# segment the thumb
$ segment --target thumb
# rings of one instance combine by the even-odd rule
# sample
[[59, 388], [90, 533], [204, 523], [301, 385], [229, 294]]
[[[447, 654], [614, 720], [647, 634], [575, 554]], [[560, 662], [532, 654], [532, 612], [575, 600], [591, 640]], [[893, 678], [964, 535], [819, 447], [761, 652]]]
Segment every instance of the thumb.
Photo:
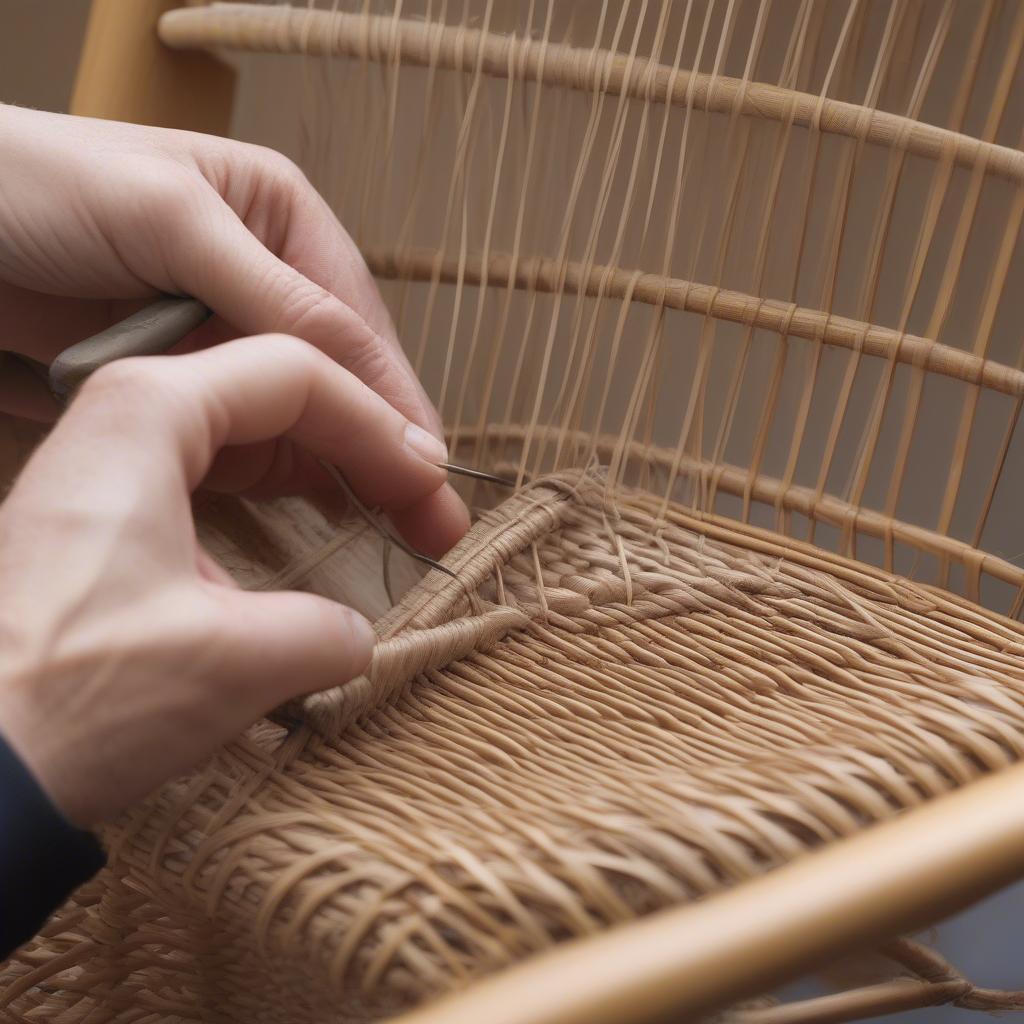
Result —
[[236, 632], [228, 648], [232, 650], [231, 663], [223, 668], [245, 684], [239, 691], [252, 695], [253, 705], [249, 710], [254, 718], [293, 698], [339, 685], [362, 673], [370, 661], [376, 640], [372, 625], [352, 609], [323, 597], [296, 591], [250, 592], [224, 588], [219, 596], [227, 614], [228, 630]]

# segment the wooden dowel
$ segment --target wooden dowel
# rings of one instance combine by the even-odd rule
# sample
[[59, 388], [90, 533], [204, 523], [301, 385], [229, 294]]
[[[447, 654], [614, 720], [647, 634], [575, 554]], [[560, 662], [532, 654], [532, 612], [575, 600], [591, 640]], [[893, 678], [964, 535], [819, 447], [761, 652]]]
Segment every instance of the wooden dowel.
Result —
[[667, 1020], [690, 1021], [786, 983], [845, 954], [867, 948], [892, 935], [930, 925], [1024, 875], [1024, 765], [1016, 765], [696, 904], [659, 913], [640, 921], [564, 945], [482, 981], [466, 991], [399, 1018], [399, 1024], [607, 1024], [644, 1024]]
[[935, 159], [948, 153], [957, 164], [972, 167], [984, 159], [987, 172], [1019, 184], [1024, 183], [1024, 153], [894, 114], [768, 84], [675, 69], [651, 59], [634, 59], [609, 50], [580, 48], [458, 26], [381, 16], [299, 8], [230, 3], [174, 10], [161, 17], [159, 32], [164, 43], [177, 49], [236, 49], [255, 51], [355, 57], [391, 65], [398, 62], [457, 70], [479, 70], [493, 77], [516, 77], [549, 85], [628, 96], [718, 113], [750, 116], [849, 137]]
[[486, 275], [481, 256], [445, 257], [432, 250], [393, 251], [370, 248], [364, 254], [374, 275], [388, 279], [454, 282], [475, 286], [485, 279], [489, 287], [506, 287], [511, 276], [514, 287], [552, 293], [557, 290], [622, 299], [628, 295], [632, 301], [705, 315], [721, 320], [748, 325], [841, 348], [859, 349], [868, 355], [890, 359], [1016, 397], [1024, 396], [1024, 375], [1022, 371], [922, 337], [792, 304], [713, 286], [626, 269], [571, 262], [564, 266], [552, 258], [521, 258], [514, 264], [509, 254], [493, 253], [487, 258]]

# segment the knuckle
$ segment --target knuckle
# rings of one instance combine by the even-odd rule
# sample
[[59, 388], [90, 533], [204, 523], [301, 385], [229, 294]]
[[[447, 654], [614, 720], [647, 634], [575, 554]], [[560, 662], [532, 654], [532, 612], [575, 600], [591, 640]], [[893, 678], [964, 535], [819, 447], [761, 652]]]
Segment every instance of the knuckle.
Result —
[[369, 330], [351, 332], [347, 339], [347, 343], [343, 355], [344, 365], [362, 380], [375, 382], [386, 377], [393, 370], [393, 361], [385, 343], [380, 337]]
[[148, 399], [154, 391], [159, 390], [152, 366], [152, 360], [141, 357], [133, 357], [115, 361], [99, 368], [85, 381], [79, 392], [79, 401], [84, 402], [119, 400], [127, 398], [138, 401], [144, 394]]
[[260, 169], [274, 179], [285, 184], [303, 186], [308, 184], [307, 177], [295, 162], [280, 152], [269, 147], [261, 146], [255, 146], [255, 157]]
[[250, 143], [232, 142], [226, 153], [229, 162], [247, 171], [256, 183], [267, 187], [284, 189], [291, 191], [311, 188], [305, 173], [293, 160], [271, 147]]
[[294, 287], [281, 313], [290, 333], [305, 339], [315, 340], [317, 348], [325, 352], [362, 378], [364, 371], [372, 376], [376, 372], [384, 373], [389, 363], [386, 341], [356, 310], [333, 294], [310, 282]]
[[236, 340], [222, 347], [223, 358], [235, 360], [241, 365], [258, 365], [284, 388], [287, 381], [292, 385], [306, 384], [328, 372], [330, 360], [314, 346], [294, 335], [283, 333], [269, 333]]
[[151, 221], [172, 225], [188, 210], [194, 200], [195, 191], [195, 179], [186, 169], [163, 161], [150, 164], [142, 163], [133, 166], [131, 189], [125, 193], [131, 197], [137, 214]]
[[301, 337], [320, 335], [329, 325], [330, 321], [337, 318], [339, 310], [345, 308], [338, 298], [313, 282], [302, 282], [291, 289], [281, 316], [289, 326], [290, 332]]
[[366, 342], [361, 344], [348, 345], [340, 355], [340, 361], [347, 371], [391, 404], [399, 407], [404, 395], [401, 379], [396, 372], [396, 367], [383, 343]]
[[320, 354], [315, 347], [296, 335], [284, 333], [274, 333], [260, 336], [254, 341], [276, 358], [284, 361], [306, 365], [316, 363]]
[[99, 415], [104, 423], [106, 414], [113, 417], [112, 424], [123, 424], [123, 417], [127, 416], [142, 430], [143, 425], [161, 421], [178, 421], [189, 414], [187, 393], [176, 373], [168, 372], [170, 360], [177, 361], [185, 357], [133, 357], [116, 361], [98, 369], [79, 388], [74, 401], [75, 406], [90, 415]]

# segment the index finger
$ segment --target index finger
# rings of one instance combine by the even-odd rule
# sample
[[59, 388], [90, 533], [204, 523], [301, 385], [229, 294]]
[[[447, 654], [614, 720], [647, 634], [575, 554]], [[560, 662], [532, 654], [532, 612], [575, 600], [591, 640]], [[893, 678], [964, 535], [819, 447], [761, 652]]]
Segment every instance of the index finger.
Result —
[[93, 378], [82, 399], [90, 407], [101, 397], [107, 416], [119, 410], [148, 424], [155, 441], [174, 452], [189, 491], [199, 485], [219, 449], [287, 437], [339, 468], [362, 501], [388, 509], [404, 509], [443, 486], [447, 473], [438, 466], [447, 455], [444, 444], [402, 415], [371, 388], [309, 344], [288, 336], [264, 335], [239, 340], [185, 356], [125, 360], [104, 369]]
[[[263, 219], [250, 227], [212, 187], [201, 199], [201, 216], [192, 211], [169, 222], [162, 236], [176, 289], [198, 298], [236, 328], [253, 333], [272, 331], [295, 335], [311, 343], [345, 366], [411, 419], [441, 437], [441, 420], [400, 348], [374, 282], [353, 244], [309, 183], [302, 188], [275, 180], [263, 186], [263, 202], [248, 220]], [[271, 249], [260, 238], [271, 234], [280, 236]]]
[[469, 516], [463, 503], [445, 482], [447, 475], [437, 464], [447, 456], [443, 443], [401, 414], [367, 385], [309, 344], [287, 336], [267, 335], [241, 339], [190, 355], [128, 359], [106, 366], [89, 379], [47, 442], [23, 473], [16, 491], [25, 496], [46, 489], [50, 480], [62, 480], [63, 514], [95, 515], [131, 517], [141, 529], [140, 513], [144, 512], [148, 531], [170, 527], [187, 508], [187, 496], [200, 484], [219, 449], [284, 437], [338, 467], [362, 503], [387, 509], [408, 542], [437, 556], [448, 550], [468, 528]]

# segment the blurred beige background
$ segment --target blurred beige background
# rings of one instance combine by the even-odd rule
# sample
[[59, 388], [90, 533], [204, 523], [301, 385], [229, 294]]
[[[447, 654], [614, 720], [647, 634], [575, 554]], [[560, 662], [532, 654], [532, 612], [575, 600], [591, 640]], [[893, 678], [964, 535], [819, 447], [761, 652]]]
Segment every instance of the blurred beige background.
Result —
[[89, 6], [88, 0], [0, 0], [0, 100], [53, 111], [63, 111], [67, 108]]

